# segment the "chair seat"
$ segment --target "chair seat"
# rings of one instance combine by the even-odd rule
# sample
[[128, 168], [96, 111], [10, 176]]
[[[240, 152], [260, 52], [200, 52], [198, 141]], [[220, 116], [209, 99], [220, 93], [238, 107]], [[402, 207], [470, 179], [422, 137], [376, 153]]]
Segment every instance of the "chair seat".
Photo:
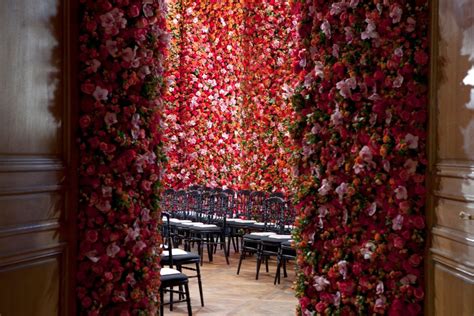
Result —
[[171, 284], [186, 282], [187, 282], [188, 278], [185, 274], [182, 273], [175, 269], [167, 268], [162, 268], [160, 272], [160, 276], [161, 284], [162, 287], [167, 287]]
[[[173, 249], [173, 263], [177, 265], [180, 265], [181, 263], [193, 261], [200, 261], [200, 256], [197, 254], [189, 252], [185, 254], [179, 254], [175, 255]], [[161, 264], [165, 265], [169, 264], [169, 256], [165, 255], [162, 255], [160, 260]]]
[[198, 225], [192, 226], [191, 225], [190, 230], [197, 232], [220, 232], [221, 230], [221, 228], [216, 225], [210, 224], [208, 225]]

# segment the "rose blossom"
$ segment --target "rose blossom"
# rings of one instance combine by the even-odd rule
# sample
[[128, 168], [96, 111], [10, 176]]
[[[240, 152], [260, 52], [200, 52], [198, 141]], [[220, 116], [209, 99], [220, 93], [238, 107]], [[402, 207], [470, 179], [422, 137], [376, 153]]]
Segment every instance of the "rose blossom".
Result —
[[107, 100], [108, 96], [108, 90], [104, 88], [97, 86], [92, 94], [94, 98], [98, 101], [100, 101]]
[[325, 277], [321, 276], [315, 276], [314, 279], [314, 285], [317, 291], [323, 291], [330, 283]]

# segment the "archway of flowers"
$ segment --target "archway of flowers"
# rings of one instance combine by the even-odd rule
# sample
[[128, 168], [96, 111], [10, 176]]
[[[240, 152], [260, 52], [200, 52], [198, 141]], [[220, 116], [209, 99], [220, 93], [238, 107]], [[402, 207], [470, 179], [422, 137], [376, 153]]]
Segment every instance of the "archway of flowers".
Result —
[[77, 275], [79, 307], [82, 314], [156, 314], [159, 281], [157, 224], [159, 219], [158, 201], [162, 185], [180, 188], [192, 184], [293, 192], [298, 214], [295, 233], [299, 269], [296, 292], [301, 315], [360, 314], [420, 315], [423, 308], [424, 189], [427, 98], [427, 1], [384, 0], [300, 1], [242, 1], [169, 1], [170, 58], [165, 61], [167, 43], [166, 4], [161, 0], [81, 0], [80, 57], [80, 79], [81, 85], [79, 146], [80, 150], [80, 190], [78, 271]]

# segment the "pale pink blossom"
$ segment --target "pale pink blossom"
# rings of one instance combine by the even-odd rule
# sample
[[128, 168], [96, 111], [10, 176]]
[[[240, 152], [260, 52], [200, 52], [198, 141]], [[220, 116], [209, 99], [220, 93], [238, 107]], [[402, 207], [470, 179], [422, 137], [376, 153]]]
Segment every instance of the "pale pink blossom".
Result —
[[406, 200], [408, 198], [407, 189], [403, 186], [398, 186], [395, 190], [396, 198], [400, 200]]
[[315, 276], [314, 279], [314, 285], [316, 290], [318, 291], [322, 291], [331, 283], [323, 276]]
[[373, 157], [371, 149], [367, 146], [363, 146], [359, 153], [359, 157], [364, 161], [369, 163], [372, 162]]
[[380, 295], [384, 293], [384, 283], [382, 281], [378, 281], [377, 283], [376, 290], [376, 294], [379, 295]]
[[403, 216], [399, 214], [392, 220], [392, 229], [397, 231], [402, 229], [404, 220]]
[[108, 96], [108, 90], [99, 86], [98, 85], [95, 89], [95, 90], [92, 95], [98, 101], [100, 101], [107, 100]]
[[404, 169], [405, 167], [409, 175], [414, 175], [416, 173], [417, 165], [418, 167], [418, 162], [411, 159], [408, 159], [404, 164]]
[[331, 28], [330, 23], [326, 20], [324, 20], [320, 27], [321, 31], [325, 34], [327, 38], [331, 38]]
[[104, 120], [108, 127], [109, 127], [114, 124], [118, 122], [117, 119], [117, 114], [113, 112], [107, 112], [104, 117]]
[[392, 23], [399, 23], [401, 20], [402, 15], [403, 11], [401, 7], [397, 5], [392, 5], [390, 10], [390, 14], [389, 14], [392, 19]]
[[107, 247], [106, 252], [108, 256], [114, 258], [116, 254], [118, 254], [120, 251], [120, 247], [115, 244], [117, 243], [112, 243]]
[[339, 272], [343, 278], [344, 279], [348, 278], [347, 277], [348, 269], [348, 265], [347, 261], [343, 260], [342, 260], [337, 263]]
[[365, 31], [361, 33], [361, 39], [363, 40], [370, 39], [374, 39], [379, 38], [379, 34], [376, 31], [376, 26], [374, 22], [370, 19], [367, 18], [365, 21], [367, 24], [366, 30]]
[[409, 149], [417, 149], [418, 147], [418, 143], [419, 137], [417, 136], [415, 136], [409, 133], [405, 137], [405, 141], [407, 144]]
[[373, 216], [376, 213], [377, 209], [377, 203], [375, 202], [373, 202], [368, 209], [368, 214], [369, 216]]
[[344, 182], [343, 181], [335, 190], [335, 191], [338, 195], [340, 200], [342, 200], [345, 193], [346, 195], [348, 188], [348, 184]]
[[321, 186], [318, 190], [318, 193], [323, 196], [327, 195], [331, 189], [331, 184], [327, 179], [323, 179]]

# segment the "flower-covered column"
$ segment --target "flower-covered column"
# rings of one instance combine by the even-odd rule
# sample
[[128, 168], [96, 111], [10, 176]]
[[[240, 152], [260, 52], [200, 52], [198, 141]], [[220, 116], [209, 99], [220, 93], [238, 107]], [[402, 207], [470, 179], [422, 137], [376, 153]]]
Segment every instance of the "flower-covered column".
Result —
[[297, 195], [299, 215], [295, 237], [297, 243], [299, 271], [297, 286], [301, 315], [368, 315], [377, 314], [400, 315], [422, 315], [424, 293], [423, 258], [425, 239], [424, 205], [425, 201], [426, 140], [428, 55], [427, 51], [428, 1], [381, 0], [367, 1], [336, 1], [316, 0], [312, 1], [294, 1], [293, 5], [300, 13], [299, 33], [301, 46], [296, 55], [295, 68], [300, 77], [300, 81], [291, 100], [298, 116], [290, 131], [301, 149], [295, 155], [297, 163], [298, 189]]
[[242, 181], [245, 187], [256, 190], [278, 190], [288, 192], [291, 181], [291, 171], [290, 160], [292, 149], [292, 143], [288, 128], [294, 114], [289, 101], [290, 92], [295, 83], [291, 57], [295, 48], [296, 24], [288, 1], [245, 1], [242, 37], [243, 62], [242, 89], [243, 100], [240, 110], [242, 149]]
[[142, 0], [91, 1], [82, 0], [80, 8], [81, 23], [80, 32], [80, 80], [81, 86], [79, 142], [80, 154], [79, 174], [80, 180], [79, 241], [77, 288], [80, 313], [86, 315], [155, 315], [158, 301], [159, 277], [158, 267], [160, 239], [156, 224], [160, 221], [159, 201], [162, 153], [160, 132], [163, 82], [163, 62], [168, 40], [165, 22], [166, 5], [164, 1]]

